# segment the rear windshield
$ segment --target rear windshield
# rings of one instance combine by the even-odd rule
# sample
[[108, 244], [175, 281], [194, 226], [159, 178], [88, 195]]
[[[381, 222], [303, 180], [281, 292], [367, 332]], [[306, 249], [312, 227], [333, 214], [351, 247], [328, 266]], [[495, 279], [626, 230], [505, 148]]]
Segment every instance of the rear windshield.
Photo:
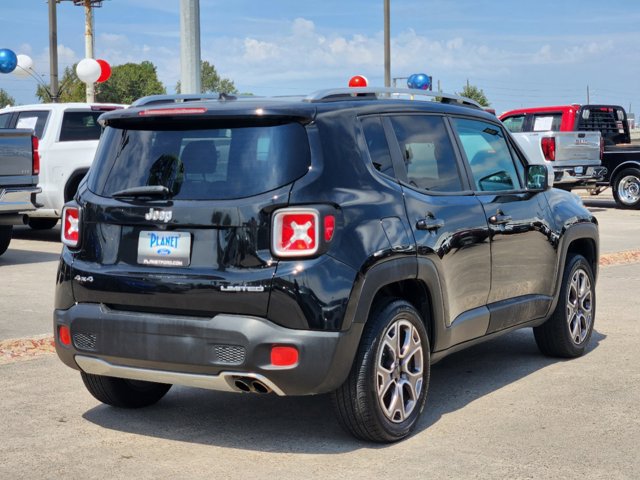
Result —
[[160, 185], [167, 186], [173, 199], [192, 200], [214, 200], [246, 197], [270, 191], [292, 182], [306, 173], [310, 165], [310, 153], [305, 127], [297, 123], [272, 126], [253, 126], [222, 129], [182, 130], [125, 130], [108, 127], [104, 133], [89, 178], [89, 189], [98, 195], [109, 196], [118, 191], [141, 186]]

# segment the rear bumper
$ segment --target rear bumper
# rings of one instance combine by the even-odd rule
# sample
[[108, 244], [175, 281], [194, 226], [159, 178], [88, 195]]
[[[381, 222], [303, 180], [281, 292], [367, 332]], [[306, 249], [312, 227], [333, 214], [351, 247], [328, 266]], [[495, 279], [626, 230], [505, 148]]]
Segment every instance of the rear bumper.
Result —
[[[329, 392], [341, 385], [347, 377], [360, 339], [362, 324], [354, 324], [350, 330], [342, 332], [331, 332], [289, 329], [277, 325], [263, 318], [224, 314], [209, 318], [164, 315], [112, 310], [101, 304], [77, 304], [67, 310], [54, 310], [54, 327], [56, 332], [62, 324], [70, 327], [72, 346], [61, 345], [56, 334], [56, 351], [61, 360], [70, 367], [90, 373], [125, 378], [178, 384], [225, 391], [243, 391], [237, 385], [236, 380], [248, 382], [255, 379], [280, 395], [303, 395]], [[270, 353], [273, 345], [294, 345], [299, 351], [298, 363], [290, 367], [271, 366]]]
[[594, 184], [599, 181], [606, 175], [607, 171], [606, 167], [598, 166], [573, 166], [569, 167], [554, 167], [554, 185], [561, 184], [587, 184], [592, 183]]
[[0, 214], [9, 213], [14, 213], [32, 211], [36, 209], [35, 200], [35, 195], [42, 190], [38, 187], [7, 187], [5, 188], [0, 188]]

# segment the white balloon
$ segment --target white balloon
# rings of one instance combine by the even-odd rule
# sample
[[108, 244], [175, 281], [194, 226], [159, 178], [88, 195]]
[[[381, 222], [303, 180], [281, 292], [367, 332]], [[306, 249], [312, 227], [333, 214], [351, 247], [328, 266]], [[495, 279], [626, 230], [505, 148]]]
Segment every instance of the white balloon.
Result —
[[95, 59], [89, 58], [85, 58], [78, 63], [76, 69], [76, 73], [79, 79], [85, 83], [95, 83], [101, 75], [101, 68], [99, 63]]
[[29, 76], [34, 73], [33, 66], [34, 64], [32, 58], [27, 55], [19, 54], [17, 57], [17, 67], [12, 73], [19, 77], [25, 78]]

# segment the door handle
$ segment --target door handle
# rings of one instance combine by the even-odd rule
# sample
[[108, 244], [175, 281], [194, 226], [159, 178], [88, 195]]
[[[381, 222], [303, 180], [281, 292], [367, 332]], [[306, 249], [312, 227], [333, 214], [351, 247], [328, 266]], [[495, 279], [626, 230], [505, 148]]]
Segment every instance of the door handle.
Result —
[[443, 228], [445, 223], [444, 220], [436, 218], [430, 215], [425, 218], [417, 220], [416, 227], [419, 230], [424, 230], [431, 231]]
[[489, 217], [489, 222], [494, 225], [501, 225], [509, 223], [512, 219], [512, 217], [508, 215], [505, 215], [502, 211], [498, 211], [495, 215]]

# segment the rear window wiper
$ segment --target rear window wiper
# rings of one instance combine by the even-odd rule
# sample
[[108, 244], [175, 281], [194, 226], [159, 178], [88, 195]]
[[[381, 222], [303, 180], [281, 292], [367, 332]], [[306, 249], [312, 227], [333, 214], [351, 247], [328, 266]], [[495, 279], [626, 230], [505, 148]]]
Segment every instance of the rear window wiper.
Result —
[[166, 186], [160, 185], [153, 185], [149, 186], [142, 186], [132, 187], [112, 193], [112, 198], [131, 198], [150, 197], [148, 198], [159, 197], [165, 199], [170, 196], [170, 190]]

